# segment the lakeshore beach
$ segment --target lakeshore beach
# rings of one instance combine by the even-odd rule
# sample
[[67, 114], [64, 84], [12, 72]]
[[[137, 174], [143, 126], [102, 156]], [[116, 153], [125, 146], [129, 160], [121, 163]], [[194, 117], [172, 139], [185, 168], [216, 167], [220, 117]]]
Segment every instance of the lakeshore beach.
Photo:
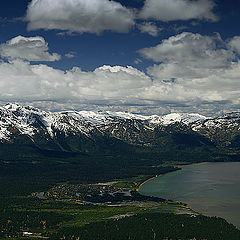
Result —
[[141, 187], [146, 183], [152, 180], [161, 176], [163, 176], [163, 174], [159, 174], [161, 175], [157, 175], [146, 180], [139, 185], [136, 191], [140, 191]]

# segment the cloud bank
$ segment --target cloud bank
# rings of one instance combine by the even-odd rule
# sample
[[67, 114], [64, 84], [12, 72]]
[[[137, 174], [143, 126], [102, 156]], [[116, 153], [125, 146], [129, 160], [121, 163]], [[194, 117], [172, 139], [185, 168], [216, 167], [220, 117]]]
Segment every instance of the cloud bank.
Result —
[[28, 29], [31, 30], [43, 29], [47, 30], [56, 29], [71, 32], [83, 33], [85, 32], [98, 34], [106, 30], [123, 33], [128, 32], [130, 28], [134, 25], [134, 15], [132, 11], [123, 6], [118, 2], [106, 0], [74, 0], [33, 0], [28, 6], [26, 17], [25, 17], [28, 22]]
[[96, 69], [92, 72], [83, 72], [80, 68], [76, 67], [68, 71], [62, 71], [42, 64], [40, 65], [32, 65], [28, 62], [20, 60], [15, 60], [9, 63], [3, 62], [0, 63], [0, 89], [1, 87], [0, 99], [3, 100], [19, 99], [28, 100], [57, 100], [61, 99], [84, 100], [123, 100], [134, 99], [151, 83], [151, 79], [142, 72], [132, 67], [110, 66], [104, 66]]
[[0, 45], [0, 56], [11, 60], [16, 59], [22, 59], [30, 61], [56, 61], [60, 60], [61, 56], [60, 55], [56, 53], [51, 54], [47, 51], [49, 50], [48, 45], [44, 39], [45, 38], [37, 36], [35, 37], [31, 37], [27, 38], [22, 36], [18, 36]]
[[83, 103], [89, 106], [101, 103], [105, 106], [134, 106], [136, 110], [138, 105], [144, 106], [145, 111], [149, 111], [156, 112], [156, 109], [164, 108], [173, 110], [181, 108], [182, 110], [188, 108], [200, 112], [205, 105], [208, 110], [222, 104], [221, 108], [233, 108], [240, 105], [240, 66], [238, 45], [240, 37], [236, 35], [234, 38], [224, 41], [219, 34], [209, 36], [205, 36], [188, 32], [185, 32], [164, 40], [156, 46], [140, 50], [141, 55], [155, 62], [145, 73], [131, 66], [103, 66], [89, 72], [84, 71], [77, 67], [64, 71], [42, 64], [33, 64], [20, 58], [14, 59], [7, 62], [0, 61], [0, 101], [38, 101], [61, 102], [66, 104], [70, 101], [76, 103]]

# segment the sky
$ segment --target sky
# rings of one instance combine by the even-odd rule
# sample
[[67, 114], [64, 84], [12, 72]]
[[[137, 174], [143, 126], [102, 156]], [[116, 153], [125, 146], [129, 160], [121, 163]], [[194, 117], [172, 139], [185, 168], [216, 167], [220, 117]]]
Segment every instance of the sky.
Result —
[[97, 110], [126, 111], [143, 114], [166, 114], [172, 112], [199, 113], [205, 115], [212, 115], [239, 110], [240, 104], [240, 2], [235, 0], [79, 0], [9, 0], [3, 2], [0, 11], [0, 103], [17, 102], [24, 105], [31, 105], [47, 110], [55, 111], [64, 110]]

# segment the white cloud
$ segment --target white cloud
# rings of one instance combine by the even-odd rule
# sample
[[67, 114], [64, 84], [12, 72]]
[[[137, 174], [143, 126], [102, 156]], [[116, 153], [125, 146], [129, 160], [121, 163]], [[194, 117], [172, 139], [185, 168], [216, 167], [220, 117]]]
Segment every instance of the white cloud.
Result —
[[183, 66], [185, 68], [207, 68], [205, 69], [226, 68], [231, 64], [231, 60], [235, 57], [234, 52], [228, 49], [228, 44], [224, 42], [221, 38], [219, 34], [212, 36], [203, 36], [199, 34], [195, 34], [188, 32], [184, 32], [178, 35], [173, 36], [168, 39], [164, 40], [158, 45], [154, 47], [148, 48], [143, 49], [139, 51], [144, 57], [151, 59], [156, 62], [170, 63]]
[[[173, 103], [175, 108], [179, 105], [189, 105], [192, 109], [197, 105], [208, 102], [215, 106], [217, 102], [231, 102], [233, 106], [240, 103], [240, 63], [233, 63], [226, 69], [215, 69], [210, 75], [208, 70], [200, 69], [196, 75], [190, 71], [193, 69], [185, 69], [181, 66], [168, 64], [156, 65], [148, 69], [148, 73], [152, 75], [153, 80], [148, 76], [142, 72], [132, 67], [108, 66], [104, 66], [96, 69], [92, 72], [85, 72], [77, 67], [67, 71], [63, 71], [44, 65], [33, 65], [21, 60], [16, 60], [9, 63], [0, 62], [0, 86], [1, 90], [0, 97], [0, 101], [14, 101], [18, 100], [31, 102], [36, 101], [64, 102], [61, 107], [63, 109], [69, 106], [69, 101], [73, 101], [77, 107], [77, 103], [93, 104], [97, 102], [103, 106], [114, 105], [116, 110], [119, 105], [128, 104], [128, 109], [137, 104], [143, 106], [149, 114], [150, 108], [155, 112], [161, 107], [170, 108]], [[203, 70], [202, 76], [198, 73]], [[146, 106], [150, 107], [147, 111]]]
[[212, 11], [215, 5], [215, 3], [211, 0], [198, 0], [194, 1], [188, 0], [146, 0], [144, 6], [139, 15], [140, 18], [147, 19], [154, 19], [162, 21], [188, 20], [192, 19], [196, 19], [216, 21], [218, 18]]
[[[207, 70], [201, 69], [197, 72], [195, 72], [195, 76], [188, 68], [185, 72], [181, 68], [181, 66], [172, 65], [170, 64], [156, 65], [148, 70], [149, 74], [151, 74], [154, 79], [154, 85], [147, 90], [143, 96], [145, 99], [152, 98], [156, 100], [175, 101], [179, 103], [184, 103], [188, 102], [188, 104], [193, 105], [196, 103], [200, 104], [206, 102], [210, 102], [213, 104], [216, 102], [230, 102], [240, 104], [240, 84], [238, 80], [240, 77], [239, 69], [240, 71], [240, 62], [237, 63], [233, 63], [232, 66], [227, 69], [216, 69], [211, 73]], [[170, 75], [174, 81], [163, 81], [163, 79], [169, 79]], [[178, 76], [175, 78], [172, 76]], [[202, 72], [202, 77], [201, 74], [201, 70]]]
[[240, 83], [238, 80], [240, 77], [240, 62], [228, 41], [223, 41], [219, 35], [209, 36], [203, 36], [199, 34], [187, 33], [182, 33], [165, 40], [155, 47], [142, 49], [140, 52], [144, 57], [151, 59], [158, 63], [148, 68], [148, 74], [152, 76], [154, 84], [143, 95], [143, 97], [161, 100], [183, 102], [189, 101], [200, 103], [206, 101], [212, 102], [221, 101], [229, 101], [240, 103]]
[[233, 48], [232, 49], [238, 53], [239, 55], [240, 53], [240, 36], [236, 36], [229, 41], [229, 46]]
[[142, 72], [132, 67], [126, 67], [114, 66], [116, 67], [104, 66], [96, 69], [92, 72], [85, 72], [77, 67], [67, 71], [63, 71], [44, 65], [31, 65], [30, 63], [20, 60], [15, 60], [10, 63], [0, 62], [0, 86], [1, 90], [0, 97], [1, 100], [13, 99], [42, 100], [56, 100], [63, 99], [67, 100], [71, 99], [80, 100], [127, 100], [132, 98], [136, 98], [137, 94], [143, 91], [143, 89], [151, 83], [151, 79]]
[[93, 33], [100, 33], [106, 30], [109, 30], [117, 32], [128, 32], [130, 28], [134, 25], [134, 15], [132, 11], [126, 8], [119, 3], [114, 1], [104, 0], [37, 0], [33, 0], [28, 6], [26, 17], [26, 21], [28, 21], [28, 30], [45, 29], [47, 30], [52, 29], [62, 30], [64, 31], [82, 33], [86, 32]]
[[70, 53], [66, 53], [65, 56], [65, 57], [70, 58], [74, 58], [75, 57], [75, 53], [73, 52], [68, 52]]
[[156, 26], [157, 25], [151, 22], [144, 22], [142, 23], [137, 25], [139, 29], [142, 33], [146, 33], [152, 36], [157, 36], [159, 32], [160, 31], [163, 29], [160, 29]]
[[32, 61], [56, 61], [60, 60], [61, 56], [55, 53], [51, 54], [48, 51], [48, 45], [44, 39], [45, 38], [37, 36], [35, 37], [31, 37], [27, 38], [22, 36], [18, 36], [0, 45], [0, 56], [11, 60], [20, 58], [25, 60]]

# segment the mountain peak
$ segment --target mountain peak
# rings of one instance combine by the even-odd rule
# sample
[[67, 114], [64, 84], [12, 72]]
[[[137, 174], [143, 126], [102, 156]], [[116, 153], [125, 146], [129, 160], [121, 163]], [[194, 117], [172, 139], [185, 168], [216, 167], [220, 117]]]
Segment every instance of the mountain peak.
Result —
[[19, 109], [20, 108], [22, 108], [22, 106], [16, 103], [9, 103], [5, 105], [2, 107], [8, 110], [15, 111]]
[[5, 105], [4, 104], [3, 108], [10, 111], [14, 112], [16, 111], [31, 112], [43, 112], [40, 109], [32, 107], [33, 106], [23, 106], [17, 103], [9, 103]]

